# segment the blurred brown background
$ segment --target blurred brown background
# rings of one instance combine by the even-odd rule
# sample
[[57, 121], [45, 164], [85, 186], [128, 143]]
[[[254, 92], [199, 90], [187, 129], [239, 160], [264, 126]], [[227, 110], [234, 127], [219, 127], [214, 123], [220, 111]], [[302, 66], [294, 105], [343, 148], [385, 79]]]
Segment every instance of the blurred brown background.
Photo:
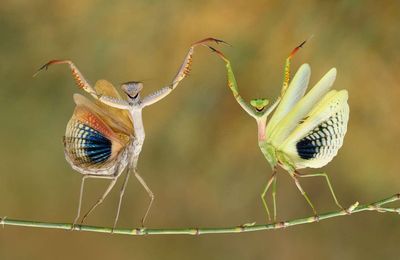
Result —
[[[72, 94], [78, 91], [66, 66], [56, 66], [35, 78], [31, 78], [35, 70], [50, 59], [65, 58], [73, 60], [91, 83], [103, 77], [116, 84], [130, 80], [144, 80], [144, 92], [149, 93], [170, 82], [191, 43], [205, 37], [211, 36], [227, 40], [233, 47], [220, 46], [231, 59], [242, 94], [247, 99], [258, 97], [276, 98], [280, 90], [284, 60], [294, 46], [313, 34], [314, 38], [298, 53], [293, 62], [293, 71], [306, 62], [312, 66], [311, 84], [315, 83], [333, 65], [338, 68], [337, 89], [347, 88], [350, 95], [350, 121], [345, 143], [338, 156], [323, 170], [329, 173], [338, 197], [345, 206], [357, 201], [372, 202], [400, 191], [398, 164], [400, 132], [399, 113], [400, 32], [398, 26], [400, 6], [397, 1], [236, 1], [13, 1], [3, 0], [0, 4], [0, 114], [1, 118], [0, 181], [0, 215], [23, 219], [71, 223], [75, 215], [78, 199], [80, 175], [73, 171], [64, 159], [61, 138], [73, 110]], [[255, 122], [241, 110], [226, 87], [226, 78], [223, 63], [204, 48], [197, 48], [192, 73], [168, 98], [144, 111], [144, 121], [147, 137], [139, 163], [139, 171], [157, 196], [148, 221], [148, 227], [226, 226], [256, 221], [261, 224], [265, 218], [259, 195], [271, 170], [258, 148]], [[367, 212], [284, 230], [231, 235], [137, 237], [14, 227], [0, 228], [0, 259], [294, 259], [397, 259], [400, 233], [399, 215]], [[278, 218], [287, 219], [311, 215], [311, 211], [288, 175], [281, 171], [278, 177]], [[137, 227], [148, 202], [148, 196], [135, 179], [131, 178], [122, 208], [119, 227]], [[323, 179], [301, 180], [320, 212], [336, 209]], [[116, 189], [88, 220], [88, 224], [111, 226], [114, 217], [118, 196]], [[107, 182], [100, 180], [89, 180], [83, 202], [86, 208], [102, 193]]]

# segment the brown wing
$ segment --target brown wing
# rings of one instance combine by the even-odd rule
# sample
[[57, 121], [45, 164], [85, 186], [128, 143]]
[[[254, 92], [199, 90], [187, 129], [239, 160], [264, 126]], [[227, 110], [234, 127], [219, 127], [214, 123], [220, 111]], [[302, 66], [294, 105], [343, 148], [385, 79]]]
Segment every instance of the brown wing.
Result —
[[[133, 134], [133, 121], [130, 115], [127, 110], [123, 110], [111, 107], [100, 102], [96, 101], [97, 105], [104, 110], [109, 112], [111, 118], [113, 118], [117, 120], [119, 126], [125, 130], [127, 134]], [[98, 95], [107, 96], [119, 99], [122, 99], [120, 95], [113, 85], [109, 82], [105, 80], [98, 80], [95, 85], [95, 89]]]
[[105, 171], [113, 167], [116, 158], [127, 145], [130, 137], [121, 132], [116, 132], [109, 125], [107, 121], [112, 121], [99, 107], [80, 95], [75, 95], [74, 98], [78, 100], [77, 105], [71, 118], [67, 125], [66, 132], [64, 139], [65, 153], [67, 159], [75, 169], [82, 173], [87, 173], [93, 170], [94, 172]]

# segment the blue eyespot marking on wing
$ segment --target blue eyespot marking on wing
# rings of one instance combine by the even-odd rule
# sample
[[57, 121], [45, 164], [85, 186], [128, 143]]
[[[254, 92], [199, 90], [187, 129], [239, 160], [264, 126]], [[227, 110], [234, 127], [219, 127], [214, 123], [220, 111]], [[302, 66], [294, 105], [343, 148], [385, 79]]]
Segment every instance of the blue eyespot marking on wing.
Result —
[[106, 137], [98, 131], [78, 121], [76, 121], [70, 125], [64, 138], [64, 143], [66, 151], [70, 156], [77, 164], [81, 164], [86, 163], [95, 164], [102, 163], [106, 161], [111, 157], [112, 147], [112, 142]]
[[301, 158], [306, 160], [314, 158], [318, 153], [318, 147], [315, 142], [313, 144], [313, 140], [307, 139], [305, 138], [301, 140], [296, 144], [296, 146], [298, 154]]
[[333, 158], [336, 154], [338, 149], [341, 147], [346, 130], [347, 118], [344, 122], [340, 113], [336, 113], [330, 117], [326, 120], [317, 126], [304, 137], [296, 143], [296, 149], [299, 157], [305, 160], [315, 159], [320, 158]]

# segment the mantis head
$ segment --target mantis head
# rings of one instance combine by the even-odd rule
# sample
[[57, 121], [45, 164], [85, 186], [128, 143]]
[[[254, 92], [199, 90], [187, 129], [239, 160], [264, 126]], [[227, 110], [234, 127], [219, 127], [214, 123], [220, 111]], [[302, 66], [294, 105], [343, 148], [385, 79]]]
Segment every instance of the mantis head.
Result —
[[250, 101], [250, 105], [254, 108], [255, 108], [257, 112], [263, 112], [269, 103], [269, 100], [268, 100], [264, 98], [259, 98], [261, 99], [253, 99]]
[[131, 81], [122, 84], [121, 87], [124, 92], [128, 97], [130, 100], [134, 101], [139, 99], [140, 97], [140, 93], [143, 88], [143, 83], [141, 82], [135, 81]]

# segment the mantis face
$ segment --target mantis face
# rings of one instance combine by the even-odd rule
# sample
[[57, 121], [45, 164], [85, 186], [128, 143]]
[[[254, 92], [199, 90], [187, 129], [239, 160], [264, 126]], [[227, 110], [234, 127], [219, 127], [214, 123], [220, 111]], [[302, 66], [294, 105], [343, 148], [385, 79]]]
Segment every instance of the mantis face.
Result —
[[251, 106], [256, 109], [257, 112], [263, 112], [267, 106], [269, 102], [270, 101], [264, 98], [259, 98], [261, 99], [252, 99], [250, 102]]
[[128, 97], [130, 101], [134, 101], [135, 102], [139, 100], [140, 98], [140, 93], [143, 88], [143, 82], [131, 81], [122, 84], [121, 87], [124, 92]]

